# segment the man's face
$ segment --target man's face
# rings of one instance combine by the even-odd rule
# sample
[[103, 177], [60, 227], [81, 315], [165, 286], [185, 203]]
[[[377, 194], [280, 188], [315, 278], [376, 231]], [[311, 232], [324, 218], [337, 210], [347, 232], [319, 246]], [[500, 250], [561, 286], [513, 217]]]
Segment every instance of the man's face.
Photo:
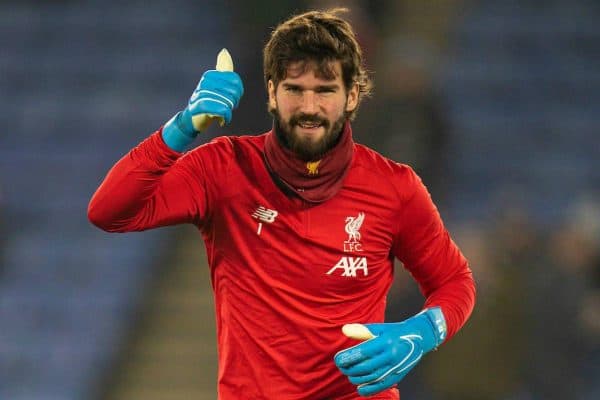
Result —
[[308, 64], [305, 69], [303, 63], [292, 63], [287, 70], [286, 76], [276, 87], [272, 81], [268, 81], [269, 103], [269, 110], [275, 117], [279, 131], [283, 134], [288, 146], [297, 156], [306, 161], [317, 160], [334, 145], [346, 119], [346, 113], [355, 109], [358, 102], [358, 85], [354, 85], [347, 93], [342, 78], [341, 65], [339, 61], [334, 61], [332, 65], [335, 77], [329, 79], [319, 76], [314, 65]]

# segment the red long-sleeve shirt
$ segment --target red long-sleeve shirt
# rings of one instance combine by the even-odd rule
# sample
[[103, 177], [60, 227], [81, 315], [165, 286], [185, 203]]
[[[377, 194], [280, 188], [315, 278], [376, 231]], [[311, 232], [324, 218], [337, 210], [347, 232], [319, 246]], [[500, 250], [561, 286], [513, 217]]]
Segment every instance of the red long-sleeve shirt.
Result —
[[[319, 204], [312, 204], [284, 193], [273, 180], [264, 164], [263, 151], [265, 136], [222, 137], [182, 155], [167, 148], [158, 131], [132, 150], [113, 167], [91, 200], [88, 212], [90, 220], [100, 228], [113, 232], [139, 231], [165, 225], [192, 223], [201, 230], [206, 247], [215, 299], [219, 356], [218, 390], [220, 399], [358, 399], [355, 389], [333, 364], [334, 353], [357, 343], [340, 333], [344, 323], [383, 322], [387, 294], [392, 282], [394, 257], [399, 258], [417, 282], [426, 299], [425, 307], [440, 306], [446, 319], [449, 337], [453, 336], [469, 316], [474, 304], [475, 290], [471, 272], [464, 257], [450, 238], [425, 187], [411, 168], [389, 160], [361, 145], [355, 144], [352, 163], [341, 190], [331, 199]], [[398, 399], [398, 393], [393, 388], [372, 398], [378, 399]]]

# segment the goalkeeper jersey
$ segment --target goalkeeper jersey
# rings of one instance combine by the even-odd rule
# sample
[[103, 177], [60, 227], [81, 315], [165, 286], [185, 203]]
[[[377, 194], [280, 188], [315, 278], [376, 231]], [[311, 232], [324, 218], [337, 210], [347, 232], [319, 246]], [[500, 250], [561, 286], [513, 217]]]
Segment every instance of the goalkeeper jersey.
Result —
[[[439, 214], [422, 182], [410, 167], [387, 159], [367, 147], [354, 143], [353, 157], [342, 187], [333, 197], [322, 203], [309, 203], [282, 190], [270, 174], [263, 156], [266, 135], [218, 138], [184, 154], [168, 149], [158, 131], [137, 146], [114, 165], [92, 198], [88, 211], [89, 219], [102, 229], [113, 232], [139, 231], [161, 226], [190, 223], [198, 227], [206, 247], [215, 301], [218, 348], [218, 395], [221, 400], [258, 399], [359, 399], [355, 388], [333, 364], [334, 353], [358, 343], [342, 335], [341, 328], [346, 323], [383, 322], [387, 295], [393, 280], [395, 258], [399, 259], [418, 285], [425, 298], [424, 307], [440, 306], [445, 314], [449, 338], [462, 326], [473, 308], [475, 291], [471, 272], [465, 259], [446, 231]], [[398, 399], [398, 390], [390, 389], [371, 398], [378, 399]]]

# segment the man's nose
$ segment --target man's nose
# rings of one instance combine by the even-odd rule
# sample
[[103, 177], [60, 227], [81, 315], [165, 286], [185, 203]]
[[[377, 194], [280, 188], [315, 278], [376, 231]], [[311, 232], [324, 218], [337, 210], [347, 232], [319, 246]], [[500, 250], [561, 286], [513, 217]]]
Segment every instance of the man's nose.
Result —
[[315, 93], [315, 91], [307, 90], [303, 92], [301, 107], [301, 111], [307, 114], [312, 114], [318, 110], [318, 98]]

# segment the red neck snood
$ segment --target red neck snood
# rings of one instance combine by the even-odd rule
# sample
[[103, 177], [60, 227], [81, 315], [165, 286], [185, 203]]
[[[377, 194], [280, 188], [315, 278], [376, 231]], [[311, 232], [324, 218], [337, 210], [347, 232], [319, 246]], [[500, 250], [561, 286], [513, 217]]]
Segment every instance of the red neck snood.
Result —
[[350, 124], [346, 122], [344, 126], [338, 143], [318, 161], [312, 162], [306, 162], [297, 158], [293, 152], [282, 146], [273, 130], [267, 134], [264, 149], [264, 155], [267, 166], [274, 178], [279, 180], [289, 190], [308, 202], [319, 203], [327, 200], [334, 196], [341, 188], [352, 161], [354, 146]]

